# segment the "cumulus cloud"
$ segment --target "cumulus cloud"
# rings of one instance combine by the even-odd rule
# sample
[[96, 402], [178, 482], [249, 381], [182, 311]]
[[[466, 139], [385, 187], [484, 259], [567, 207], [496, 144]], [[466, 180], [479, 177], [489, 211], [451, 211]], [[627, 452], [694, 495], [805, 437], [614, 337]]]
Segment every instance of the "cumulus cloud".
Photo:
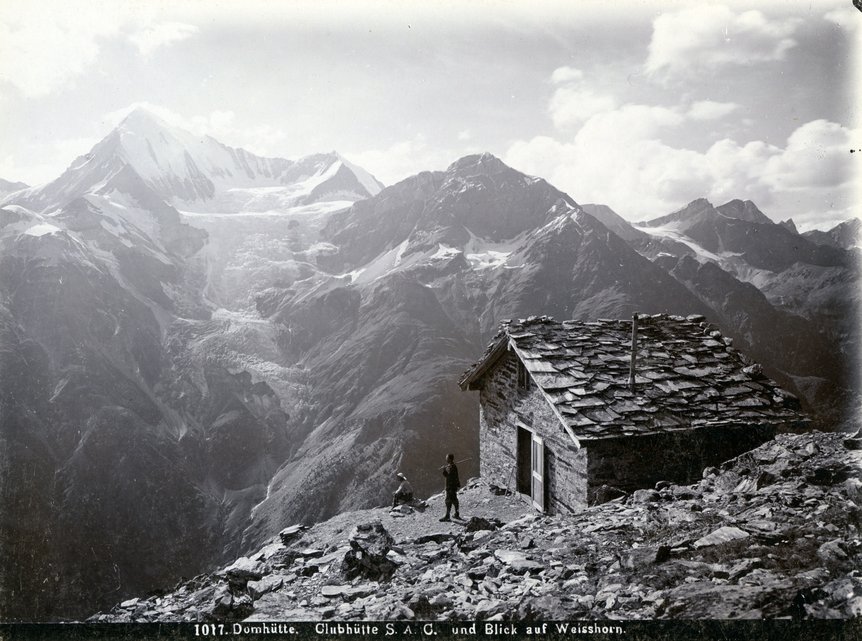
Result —
[[198, 28], [193, 25], [175, 22], [167, 22], [149, 26], [130, 35], [130, 39], [142, 55], [148, 56], [160, 48], [189, 38], [198, 32]]
[[552, 96], [549, 108], [550, 113], [555, 126], [561, 129], [570, 129], [576, 127], [589, 119], [593, 115], [614, 109], [617, 103], [613, 97], [605, 94], [598, 93], [589, 88], [566, 86], [557, 89]]
[[15, 86], [28, 98], [44, 96], [62, 88], [86, 70], [99, 56], [101, 39], [117, 36], [120, 29], [120, 19], [113, 5], [95, 6], [90, 3], [51, 3], [30, 1], [7, 3], [0, 19], [0, 79]]
[[738, 12], [724, 5], [702, 4], [659, 15], [654, 21], [652, 37], [645, 69], [649, 74], [686, 78], [728, 66], [783, 60], [789, 50], [797, 44], [794, 35], [801, 22], [797, 19], [769, 20], [758, 10]]
[[[860, 134], [836, 123], [818, 119], [804, 124], [791, 133], [782, 146], [755, 139], [740, 143], [730, 138], [711, 141], [702, 135], [706, 123], [717, 123], [736, 115], [742, 109], [738, 103], [688, 98], [667, 105], [620, 103], [614, 97], [593, 89], [584, 73], [571, 67], [560, 67], [550, 75], [554, 88], [548, 108], [560, 136], [539, 136], [511, 144], [503, 160], [526, 173], [543, 176], [581, 202], [607, 203], [625, 217], [636, 220], [658, 216], [674, 210], [696, 198], [705, 197], [718, 203], [744, 197], [784, 218], [791, 215], [804, 224], [816, 219], [824, 221], [850, 217], [854, 201], [849, 150]], [[708, 13], [724, 16], [730, 34], [748, 29], [749, 37], [743, 49], [753, 56], [759, 42], [760, 60], [780, 56], [782, 37], [792, 32], [790, 22], [767, 26], [758, 11], [735, 15], [725, 7], [709, 6], [687, 9], [664, 17], [677, 20], [677, 51], [702, 54], [682, 25]], [[720, 56], [710, 54], [701, 60], [701, 64], [724, 64]], [[714, 31], [716, 22], [704, 21], [699, 32]], [[657, 21], [658, 43], [669, 24]], [[656, 56], [652, 62], [654, 69], [665, 69]]]
[[418, 134], [412, 138], [394, 143], [388, 147], [357, 152], [345, 151], [344, 156], [354, 163], [371, 172], [375, 177], [386, 185], [390, 185], [425, 170], [445, 170], [458, 156], [472, 153], [476, 153], [479, 149], [471, 149], [456, 151], [449, 149], [443, 149], [437, 145], [429, 145], [425, 135]]
[[556, 68], [552, 73], [551, 78], [551, 83], [558, 84], [582, 80], [584, 76], [583, 72], [579, 69], [567, 66]]
[[36, 98], [54, 93], [71, 85], [97, 62], [107, 43], [129, 38], [141, 54], [149, 55], [156, 49], [187, 38], [198, 31], [194, 26], [175, 22], [155, 23], [151, 10], [131, 11], [126, 3], [91, 0], [86, 2], [59, 2], [48, 0], [28, 0], [24, 2], [7, 2], [0, 13], [0, 81], [12, 84], [27, 98]]
[[706, 197], [718, 204], [736, 198], [752, 199], [764, 208], [774, 207], [777, 217], [792, 215], [800, 220], [840, 220], [852, 214], [854, 184], [849, 157], [850, 140], [860, 134], [832, 122], [817, 120], [802, 125], [791, 134], [783, 147], [756, 140], [741, 144], [729, 139], [719, 140], [703, 151], [674, 147], [663, 142], [657, 135], [662, 129], [678, 126], [693, 118], [690, 112], [638, 105], [627, 105], [617, 111], [594, 117], [569, 141], [560, 141], [546, 136], [515, 142], [504, 156], [509, 164], [528, 173], [541, 175], [579, 201], [606, 203], [629, 219], [650, 218], [669, 212], [698, 197]]
[[592, 116], [599, 113], [612, 110], [616, 107], [618, 101], [612, 96], [595, 90], [587, 85], [584, 73], [580, 70], [570, 67], [559, 67], [551, 74], [551, 82], [557, 86], [551, 98], [548, 110], [556, 127], [563, 129], [574, 129], [586, 121]]
[[764, 168], [762, 180], [775, 190], [785, 190], [792, 191], [826, 189], [845, 184], [852, 181], [850, 156], [851, 140], [854, 136], [858, 140], [859, 136], [839, 124], [820, 119], [802, 125], [789, 136], [786, 146], [782, 153], [771, 157]]
[[694, 120], [702, 121], [715, 120], [723, 118], [737, 110], [740, 106], [735, 103], [719, 102], [708, 100], [694, 102], [690, 107], [687, 115]]

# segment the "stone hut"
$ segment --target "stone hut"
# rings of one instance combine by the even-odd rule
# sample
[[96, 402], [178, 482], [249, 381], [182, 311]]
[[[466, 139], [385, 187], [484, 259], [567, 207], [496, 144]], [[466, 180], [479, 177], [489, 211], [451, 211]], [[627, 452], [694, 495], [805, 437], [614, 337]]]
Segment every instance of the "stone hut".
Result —
[[530, 496], [536, 509], [553, 513], [570, 513], [624, 492], [653, 487], [659, 479], [683, 483], [699, 479], [705, 467], [719, 464], [772, 438], [777, 431], [803, 429], [808, 421], [800, 412], [797, 398], [763, 375], [760, 366], [749, 361], [701, 316], [635, 316], [633, 320], [557, 321], [546, 317], [504, 322], [483, 356], [459, 381], [461, 389], [480, 391], [480, 475], [493, 485]]

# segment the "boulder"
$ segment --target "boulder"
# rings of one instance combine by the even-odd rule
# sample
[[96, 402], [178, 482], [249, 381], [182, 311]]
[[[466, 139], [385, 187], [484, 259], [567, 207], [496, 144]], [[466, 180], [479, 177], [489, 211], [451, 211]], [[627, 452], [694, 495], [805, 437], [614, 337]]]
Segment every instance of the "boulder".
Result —
[[848, 499], [858, 506], [862, 506], [862, 481], [858, 478], [848, 478], [844, 484], [844, 491]]
[[257, 581], [248, 581], [246, 588], [249, 595], [255, 600], [259, 599], [263, 595], [278, 589], [282, 587], [284, 580], [282, 576], [278, 575], [268, 575]]
[[506, 604], [500, 600], [494, 599], [486, 599], [479, 602], [476, 607], [474, 615], [476, 620], [486, 620], [506, 608]]
[[516, 574], [531, 573], [536, 573], [546, 569], [546, 565], [530, 558], [522, 552], [513, 550], [496, 550], [493, 555], [505, 564]]
[[594, 502], [599, 504], [611, 501], [615, 499], [623, 497], [627, 495], [627, 493], [619, 488], [607, 485], [603, 485], [596, 489], [594, 497]]
[[321, 595], [328, 598], [333, 598], [342, 596], [346, 594], [350, 586], [348, 585], [325, 585], [321, 587]]
[[562, 621], [573, 618], [560, 597], [551, 595], [539, 597], [525, 597], [518, 605], [515, 615], [516, 620], [530, 621], [534, 620], [553, 621]]
[[822, 544], [817, 551], [817, 555], [823, 562], [830, 563], [842, 563], [848, 559], [848, 555], [843, 548], [840, 540], [833, 540]]
[[709, 534], [695, 541], [692, 545], [696, 548], [704, 547], [722, 544], [732, 541], [749, 537], [749, 533], [736, 527], [730, 526], [723, 526], [713, 531]]
[[213, 600], [201, 608], [201, 614], [204, 620], [224, 622], [225, 621], [236, 621], [241, 620], [249, 616], [253, 611], [253, 605], [251, 597], [244, 595], [234, 597], [227, 585], [221, 584], [216, 590], [213, 596]]
[[342, 562], [342, 571], [347, 579], [351, 579], [360, 576], [373, 580], [384, 581], [390, 579], [398, 566], [387, 555], [394, 542], [392, 537], [379, 520], [374, 522], [358, 525], [351, 534], [349, 539], [350, 549], [346, 553]]
[[455, 534], [450, 532], [436, 532], [422, 535], [414, 539], [415, 544], [419, 545], [432, 542], [437, 544], [456, 539]]
[[231, 582], [243, 585], [250, 580], [257, 580], [267, 573], [267, 567], [261, 562], [255, 561], [247, 557], [240, 557], [231, 565], [223, 569], [220, 574], [226, 577]]
[[662, 546], [657, 549], [649, 547], [640, 547], [621, 551], [618, 556], [618, 560], [622, 569], [634, 570], [665, 561], [670, 557], [669, 550], [666, 546]]
[[634, 503], [647, 503], [656, 502], [661, 500], [661, 496], [657, 490], [641, 489], [636, 491], [630, 496], [630, 501]]
[[474, 532], [484, 530], [492, 531], [498, 529], [503, 523], [497, 519], [487, 519], [482, 517], [472, 516], [465, 525], [465, 532]]
[[298, 539], [301, 535], [303, 530], [307, 529], [306, 526], [296, 524], [283, 529], [279, 534], [282, 544], [287, 545]]

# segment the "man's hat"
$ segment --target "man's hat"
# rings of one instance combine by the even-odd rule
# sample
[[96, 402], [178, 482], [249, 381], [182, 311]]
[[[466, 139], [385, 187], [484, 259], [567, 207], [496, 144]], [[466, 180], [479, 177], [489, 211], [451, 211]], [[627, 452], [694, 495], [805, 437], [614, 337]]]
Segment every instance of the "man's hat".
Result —
[[404, 474], [400, 472], [399, 472], [396, 474], [397, 478], [404, 480], [406, 480], [406, 478]]

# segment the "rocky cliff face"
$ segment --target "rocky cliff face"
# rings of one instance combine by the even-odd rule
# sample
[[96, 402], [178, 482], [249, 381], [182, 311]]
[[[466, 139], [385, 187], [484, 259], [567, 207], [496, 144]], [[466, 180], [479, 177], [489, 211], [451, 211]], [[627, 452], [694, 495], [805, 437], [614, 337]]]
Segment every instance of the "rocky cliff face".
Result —
[[703, 473], [703, 480], [687, 487], [664, 482], [567, 518], [536, 515], [519, 496], [503, 496], [476, 479], [461, 492], [463, 522], [438, 523], [442, 496], [434, 495], [423, 505], [345, 513], [310, 528], [290, 527], [257, 551], [212, 574], [198, 576], [159, 596], [130, 599], [89, 621], [420, 620], [630, 619], [845, 618], [862, 615], [862, 579], [859, 575], [862, 496], [860, 438], [818, 433], [784, 436]]
[[814, 230], [804, 233], [803, 236], [815, 243], [825, 245], [847, 249], [858, 249], [862, 240], [862, 220], [855, 218], [839, 224], [827, 231]]

